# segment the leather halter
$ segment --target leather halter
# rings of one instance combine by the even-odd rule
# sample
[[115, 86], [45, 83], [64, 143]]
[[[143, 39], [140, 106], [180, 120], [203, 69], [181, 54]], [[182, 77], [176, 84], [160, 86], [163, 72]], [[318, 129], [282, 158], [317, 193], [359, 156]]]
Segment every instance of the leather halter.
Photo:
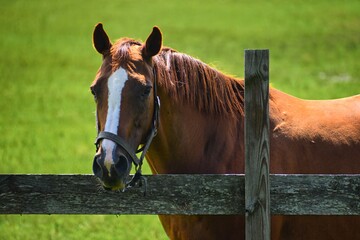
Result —
[[[154, 101], [154, 109], [151, 129], [147, 137], [144, 145], [139, 150], [135, 151], [130, 147], [124, 139], [116, 134], [110, 132], [104, 131], [99, 132], [97, 137], [95, 141], [96, 151], [97, 152], [99, 148], [100, 142], [101, 140], [106, 139], [110, 140], [114, 142], [131, 157], [132, 162], [134, 163], [136, 172], [132, 179], [127, 183], [126, 182], [127, 188], [135, 185], [138, 180], [142, 179], [146, 182], [144, 178], [141, 173], [141, 169], [145, 155], [149, 148], [153, 139], [157, 134], [157, 130], [159, 123], [160, 100], [157, 94], [157, 80], [155, 66], [153, 69], [154, 81], [153, 85]], [[135, 154], [141, 152], [142, 152], [140, 159]], [[146, 183], [145, 186], [146, 189]]]

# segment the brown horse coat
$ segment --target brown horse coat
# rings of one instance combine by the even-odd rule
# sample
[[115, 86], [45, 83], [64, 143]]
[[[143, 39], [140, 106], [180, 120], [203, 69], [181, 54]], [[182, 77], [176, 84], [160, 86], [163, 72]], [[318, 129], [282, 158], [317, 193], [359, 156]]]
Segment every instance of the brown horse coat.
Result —
[[[106, 118], [107, 94], [106, 82], [111, 74], [121, 66], [126, 71], [128, 78], [122, 91], [120, 124], [117, 134], [128, 140], [131, 146], [138, 146], [141, 142], [140, 127], [137, 128], [137, 138], [130, 129], [134, 120], [130, 116], [142, 116], [136, 106], [143, 106], [138, 97], [135, 104], [130, 101], [137, 90], [143, 85], [152, 85], [154, 77], [150, 69], [155, 69], [158, 86], [158, 94], [161, 100], [160, 121], [159, 131], [147, 154], [147, 159], [154, 174], [161, 173], [204, 173], [244, 173], [244, 105], [243, 101], [244, 91], [244, 81], [228, 76], [185, 54], [179, 53], [169, 48], [161, 48], [162, 42], [161, 32], [155, 27], [145, 44], [129, 39], [122, 39], [112, 45], [102, 28], [99, 24], [94, 31], [94, 46], [103, 56], [103, 64], [92, 86], [97, 95], [103, 94], [97, 102], [97, 117], [99, 130], [103, 131]], [[360, 95], [342, 99], [315, 101], [298, 99], [273, 88], [270, 91], [270, 172], [274, 174], [279, 173], [323, 174], [360, 173]], [[360, 216], [272, 216], [271, 223], [272, 239], [360, 239]], [[244, 239], [244, 216], [187, 216], [161, 215], [160, 219], [166, 232], [171, 239]], [[112, 160], [108, 158], [106, 167], [109, 171], [109, 177], [115, 178], [116, 171], [110, 172], [114, 167], [110, 164]], [[147, 108], [143, 107], [141, 111], [146, 111], [146, 116], [151, 116], [153, 105], [149, 104]], [[102, 145], [98, 151], [96, 160], [101, 163], [103, 155]], [[138, 122], [138, 127], [150, 124]], [[99, 165], [96, 170], [101, 170], [105, 166]], [[110, 179], [108, 184], [117, 182]]]
[[[343, 99], [324, 101], [315, 101], [301, 100], [271, 88], [270, 111], [271, 138], [270, 143], [270, 173], [305, 173], [323, 174], [360, 173], [360, 95]], [[175, 109], [183, 114], [174, 113], [174, 108], [170, 102], [163, 104], [162, 112], [170, 111], [177, 117], [163, 119], [160, 134], [155, 141], [149, 154], [148, 159], [154, 173], [244, 173], [244, 163], [243, 122], [235, 122], [225, 118], [210, 117], [197, 113], [188, 106], [183, 109], [178, 107]], [[360, 217], [356, 216], [272, 216], [272, 239], [356, 239], [360, 237]], [[244, 225], [244, 218], [239, 216], [164, 216], [159, 216], [164, 227], [171, 239], [221, 239], [226, 236], [226, 239], [240, 239], [244, 234], [244, 230], [238, 227]], [[174, 135], [179, 139], [186, 139], [190, 144], [183, 147], [182, 140], [172, 143], [168, 140], [163, 140], [162, 137]], [[198, 134], [201, 138], [193, 136]], [[194, 116], [190, 118], [185, 116]]]

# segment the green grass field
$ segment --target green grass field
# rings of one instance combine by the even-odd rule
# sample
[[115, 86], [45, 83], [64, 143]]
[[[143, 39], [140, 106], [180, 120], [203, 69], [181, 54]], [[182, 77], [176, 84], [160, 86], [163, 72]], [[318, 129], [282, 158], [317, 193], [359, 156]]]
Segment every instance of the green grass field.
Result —
[[[272, 86], [299, 97], [310, 99], [338, 98], [360, 93], [360, 0], [346, 1], [287, 1], [283, 0], [263, 1], [250, 0], [241, 2], [228, 0], [187, 1], [142, 1], [121, 0], [117, 1], [51, 1], [37, 0], [31, 1], [19, 0], [1, 1], [0, 19], [0, 135], [0, 173], [91, 173], [94, 150], [93, 141], [96, 135], [93, 99], [88, 90], [102, 59], [92, 48], [91, 37], [94, 25], [102, 21], [112, 40], [125, 36], [145, 40], [154, 25], [160, 26], [164, 35], [164, 44], [201, 59], [224, 72], [241, 77], [243, 73], [243, 50], [251, 48], [270, 48], [270, 79]], [[0, 239], [67, 239], [167, 239], [156, 216], [93, 216], [1, 215], [0, 220]]]

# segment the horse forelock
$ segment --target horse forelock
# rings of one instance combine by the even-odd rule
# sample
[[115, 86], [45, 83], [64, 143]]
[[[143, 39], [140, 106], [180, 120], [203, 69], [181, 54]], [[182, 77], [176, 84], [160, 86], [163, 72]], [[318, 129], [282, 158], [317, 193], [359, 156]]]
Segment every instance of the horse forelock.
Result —
[[137, 61], [142, 60], [141, 51], [132, 51], [132, 48], [137, 47], [139, 48], [142, 44], [139, 42], [133, 39], [127, 38], [123, 38], [119, 40], [112, 46], [111, 51], [112, 63], [112, 67], [113, 71], [117, 69], [121, 66], [127, 69], [130, 68], [134, 61]]
[[[198, 60], [188, 55], [167, 47], [163, 47], [161, 52], [153, 58], [154, 66], [156, 68], [158, 83], [173, 100], [177, 102], [184, 102], [195, 107], [200, 111], [209, 114], [216, 115], [238, 119], [244, 115], [244, 82], [235, 78], [226, 75]], [[143, 60], [141, 51], [142, 43], [130, 38], [122, 38], [115, 43], [111, 48], [112, 64], [113, 71], [121, 67], [131, 70], [136, 62], [143, 61], [146, 67], [150, 67], [149, 63]]]

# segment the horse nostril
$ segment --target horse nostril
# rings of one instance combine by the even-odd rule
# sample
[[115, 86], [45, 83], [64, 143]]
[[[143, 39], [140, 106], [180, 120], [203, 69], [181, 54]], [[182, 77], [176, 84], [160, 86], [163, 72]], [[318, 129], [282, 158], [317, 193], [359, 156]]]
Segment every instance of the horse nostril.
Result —
[[103, 175], [103, 173], [101, 165], [98, 161], [100, 157], [100, 155], [95, 155], [93, 163], [93, 172], [95, 176], [101, 179]]
[[131, 165], [129, 164], [128, 160], [124, 155], [120, 155], [117, 162], [115, 162], [115, 166], [116, 172], [120, 175], [127, 175], [130, 170]]

